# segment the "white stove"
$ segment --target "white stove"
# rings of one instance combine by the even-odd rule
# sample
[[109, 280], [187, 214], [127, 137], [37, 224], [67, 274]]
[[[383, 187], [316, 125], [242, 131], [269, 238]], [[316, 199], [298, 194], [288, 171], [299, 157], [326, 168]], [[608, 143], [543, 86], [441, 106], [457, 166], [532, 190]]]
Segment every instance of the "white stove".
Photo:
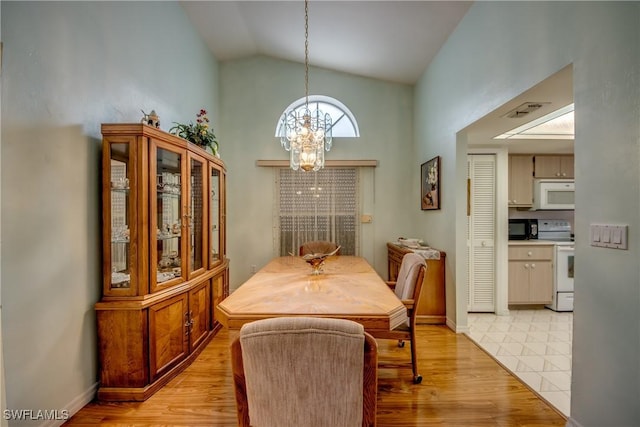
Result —
[[554, 264], [555, 270], [552, 303], [546, 306], [555, 311], [573, 311], [574, 283], [574, 242], [571, 236], [571, 227], [569, 221], [559, 220], [538, 220], [538, 240], [549, 240], [555, 242], [555, 257]]

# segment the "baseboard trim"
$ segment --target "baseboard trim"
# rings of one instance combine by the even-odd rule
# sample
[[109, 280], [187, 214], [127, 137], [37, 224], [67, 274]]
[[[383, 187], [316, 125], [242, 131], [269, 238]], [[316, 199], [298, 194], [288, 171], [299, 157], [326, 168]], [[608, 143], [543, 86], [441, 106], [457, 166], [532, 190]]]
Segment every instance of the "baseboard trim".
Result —
[[[98, 385], [97, 381], [81, 394], [77, 396], [62, 409], [66, 410], [68, 413], [69, 419], [81, 409], [86, 405], [92, 401], [95, 397], [97, 393]], [[40, 425], [40, 427], [58, 427], [63, 425], [67, 420], [49, 420]]]
[[456, 333], [464, 333], [468, 332], [469, 327], [458, 327], [454, 320], [447, 318], [446, 322], [446, 326]]
[[510, 315], [510, 312], [508, 308], [506, 309], [500, 309], [496, 310], [495, 314], [499, 316], [506, 316]]
[[444, 315], [416, 315], [416, 324], [422, 325], [425, 324], [445, 324], [446, 322], [446, 316]]
[[566, 424], [565, 423], [565, 427], [583, 427], [581, 424], [574, 419], [570, 417], [569, 417]]

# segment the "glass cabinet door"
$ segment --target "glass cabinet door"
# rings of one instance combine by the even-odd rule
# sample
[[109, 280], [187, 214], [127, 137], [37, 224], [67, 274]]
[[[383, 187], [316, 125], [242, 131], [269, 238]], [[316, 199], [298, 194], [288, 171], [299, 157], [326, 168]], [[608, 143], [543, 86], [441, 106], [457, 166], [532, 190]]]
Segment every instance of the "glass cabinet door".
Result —
[[130, 247], [130, 225], [132, 221], [131, 214], [132, 210], [130, 192], [130, 169], [131, 146], [127, 143], [113, 143], [109, 145], [110, 151], [110, 212], [109, 243], [111, 272], [110, 281], [110, 290], [121, 290], [127, 293], [131, 288], [131, 277], [132, 263]]
[[207, 259], [206, 256], [206, 222], [207, 218], [205, 214], [207, 207], [207, 200], [205, 191], [206, 181], [206, 164], [203, 158], [193, 155], [189, 155], [189, 193], [190, 199], [188, 203], [188, 209], [189, 251], [189, 277], [193, 277], [205, 271]]
[[210, 171], [209, 194], [210, 192], [210, 216], [209, 220], [210, 238], [210, 262], [212, 267], [222, 261], [221, 248], [221, 175], [219, 170], [211, 166]]
[[185, 274], [183, 270], [184, 262], [184, 233], [186, 225], [183, 216], [183, 169], [184, 153], [180, 151], [174, 151], [158, 145], [155, 151], [155, 191], [151, 191], [151, 218], [153, 226], [151, 232], [151, 291], [171, 285], [184, 280]]

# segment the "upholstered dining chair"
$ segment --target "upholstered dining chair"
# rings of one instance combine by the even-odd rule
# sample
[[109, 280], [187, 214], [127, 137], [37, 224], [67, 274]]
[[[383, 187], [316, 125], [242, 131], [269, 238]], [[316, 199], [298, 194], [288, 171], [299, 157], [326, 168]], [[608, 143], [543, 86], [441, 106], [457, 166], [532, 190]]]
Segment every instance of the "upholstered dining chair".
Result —
[[242, 326], [238, 337], [231, 344], [232, 367], [239, 426], [280, 427], [286, 426], [307, 427], [346, 427], [375, 426], [377, 390], [377, 345], [375, 339], [366, 333], [361, 325], [350, 320], [307, 317], [282, 317], [255, 321]]
[[405, 341], [410, 341], [411, 351], [411, 358], [413, 373], [413, 382], [417, 384], [422, 383], [422, 377], [418, 371], [417, 351], [416, 346], [415, 331], [417, 308], [427, 265], [423, 257], [414, 253], [409, 253], [403, 256], [396, 282], [386, 282], [394, 291], [396, 295], [403, 303], [407, 309], [407, 313], [408, 317], [407, 321], [390, 331], [374, 332], [373, 336], [378, 339], [387, 339], [398, 340], [398, 345], [403, 347]]
[[[330, 253], [338, 248], [338, 246], [336, 243], [328, 241], [309, 241], [302, 244], [299, 249], [299, 255], [301, 256], [309, 254], [316, 254], [320, 253], [322, 254], [326, 254]], [[336, 254], [339, 255], [340, 251]]]

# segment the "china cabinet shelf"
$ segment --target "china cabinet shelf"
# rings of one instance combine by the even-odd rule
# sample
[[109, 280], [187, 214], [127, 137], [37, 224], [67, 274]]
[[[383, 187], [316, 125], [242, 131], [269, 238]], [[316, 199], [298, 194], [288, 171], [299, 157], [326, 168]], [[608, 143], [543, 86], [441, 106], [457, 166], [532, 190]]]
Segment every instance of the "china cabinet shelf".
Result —
[[229, 293], [229, 281], [225, 239], [225, 166], [219, 159], [183, 139], [145, 124], [103, 124], [103, 281], [102, 298], [95, 306], [97, 315], [100, 373], [98, 400], [145, 400], [191, 363], [221, 327], [214, 314], [214, 309]]
[[157, 240], [165, 240], [176, 239], [182, 237], [180, 234], [175, 234], [177, 235], [163, 236], [159, 236], [158, 235]]
[[159, 192], [157, 193], [158, 197], [169, 198], [174, 198], [179, 199], [181, 195], [177, 193], [165, 192]]

